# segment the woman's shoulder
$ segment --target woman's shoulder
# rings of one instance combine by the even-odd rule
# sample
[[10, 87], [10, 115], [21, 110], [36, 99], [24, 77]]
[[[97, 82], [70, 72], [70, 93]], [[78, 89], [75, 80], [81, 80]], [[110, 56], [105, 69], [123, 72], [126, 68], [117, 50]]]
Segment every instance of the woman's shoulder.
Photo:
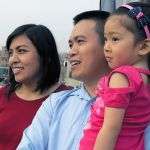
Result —
[[5, 93], [6, 93], [7, 87], [6, 85], [0, 85], [0, 94]]
[[2, 103], [7, 99], [7, 87], [5, 86], [0, 86], [0, 104], [2, 107]]

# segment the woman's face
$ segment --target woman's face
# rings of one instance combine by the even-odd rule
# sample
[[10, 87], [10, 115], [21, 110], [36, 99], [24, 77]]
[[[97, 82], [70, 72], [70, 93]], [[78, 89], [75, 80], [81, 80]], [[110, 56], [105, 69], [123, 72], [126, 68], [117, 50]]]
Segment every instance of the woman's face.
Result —
[[9, 52], [9, 66], [11, 67], [12, 71], [14, 74], [15, 80], [20, 83], [25, 84], [36, 84], [39, 78], [40, 74], [40, 58], [37, 52], [37, 50], [30, 40], [28, 38], [26, 35], [20, 35], [13, 39], [10, 45]]

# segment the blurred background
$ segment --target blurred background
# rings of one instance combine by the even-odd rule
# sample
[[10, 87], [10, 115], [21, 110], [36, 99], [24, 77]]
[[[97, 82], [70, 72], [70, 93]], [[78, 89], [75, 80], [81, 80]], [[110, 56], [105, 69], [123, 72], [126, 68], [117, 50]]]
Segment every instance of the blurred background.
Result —
[[139, 1], [150, 2], [150, 0], [0, 0], [1, 9], [0, 10], [0, 18], [1, 22], [0, 29], [0, 85], [2, 85], [6, 83], [8, 78], [8, 57], [7, 52], [5, 48], [5, 42], [8, 35], [17, 27], [23, 24], [32, 23], [38, 24], [42, 24], [48, 27], [52, 32], [54, 34], [59, 52], [62, 67], [61, 78], [60, 76], [60, 81], [67, 83], [65, 84], [73, 85], [77, 85], [80, 83], [76, 81], [69, 78], [69, 67], [68, 63], [66, 59], [66, 55], [68, 51], [68, 39], [72, 29], [73, 25], [73, 17], [79, 13], [85, 11], [89, 10], [98, 9], [109, 11], [111, 12], [112, 11], [117, 7], [124, 3], [136, 1]]

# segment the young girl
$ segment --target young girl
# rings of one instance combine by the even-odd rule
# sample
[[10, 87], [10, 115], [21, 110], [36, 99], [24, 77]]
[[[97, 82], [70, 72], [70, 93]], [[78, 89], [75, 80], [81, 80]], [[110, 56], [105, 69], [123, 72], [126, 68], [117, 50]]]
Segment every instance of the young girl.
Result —
[[87, 125], [80, 143], [80, 150], [139, 150], [144, 150], [144, 131], [150, 121], [150, 62], [149, 64], [150, 58], [150, 5], [142, 3], [137, 2], [124, 5], [118, 8], [108, 19], [105, 25], [105, 36], [106, 40], [105, 44], [104, 49], [105, 56], [109, 66], [113, 69], [111, 73], [107, 76], [100, 80], [97, 91], [98, 97], [95, 103], [92, 108], [92, 111], [90, 119]]

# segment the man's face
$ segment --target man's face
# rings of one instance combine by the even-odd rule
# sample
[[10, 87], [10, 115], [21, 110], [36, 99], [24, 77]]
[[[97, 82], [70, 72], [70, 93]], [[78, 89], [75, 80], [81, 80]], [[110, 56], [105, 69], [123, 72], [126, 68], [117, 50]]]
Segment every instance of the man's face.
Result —
[[69, 54], [69, 59], [71, 66], [71, 71], [70, 73], [72, 78], [79, 80], [84, 82], [90, 80], [98, 80], [99, 77], [101, 72], [107, 67], [106, 62], [104, 56], [103, 47], [100, 42], [98, 33], [95, 31], [95, 27], [96, 23], [92, 20], [89, 20], [85, 19], [87, 20], [82, 20], [77, 23], [74, 27], [69, 40], [70, 53]]

